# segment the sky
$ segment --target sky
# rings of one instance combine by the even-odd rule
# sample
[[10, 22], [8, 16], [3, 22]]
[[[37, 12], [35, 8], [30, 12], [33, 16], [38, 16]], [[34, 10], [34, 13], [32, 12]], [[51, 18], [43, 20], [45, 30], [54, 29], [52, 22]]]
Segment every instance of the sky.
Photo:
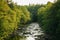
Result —
[[18, 4], [19, 5], [24, 5], [35, 4], [46, 4], [48, 1], [53, 2], [55, 1], [53, 0], [12, 0], [13, 2]]

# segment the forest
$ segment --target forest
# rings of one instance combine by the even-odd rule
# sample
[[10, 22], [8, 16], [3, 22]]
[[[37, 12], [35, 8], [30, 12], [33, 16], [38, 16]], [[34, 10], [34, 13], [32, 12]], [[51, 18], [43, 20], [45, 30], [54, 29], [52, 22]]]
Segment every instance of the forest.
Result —
[[8, 1], [10, 0], [0, 0], [0, 40], [19, 40], [24, 37], [19, 36], [16, 32], [15, 34], [16, 30], [18, 30], [19, 27], [24, 27], [24, 26], [33, 22], [35, 22], [39, 23], [39, 24], [44, 32], [45, 34], [45, 36], [49, 37], [44, 39], [46, 40], [60, 40], [60, 0], [55, 1], [57, 2], [51, 3], [53, 2], [48, 2], [48, 3], [44, 5], [42, 3], [41, 5], [39, 4], [34, 5], [33, 3], [31, 6], [31, 3], [28, 7], [27, 5], [22, 6], [15, 4], [17, 3], [12, 2], [12, 0]]

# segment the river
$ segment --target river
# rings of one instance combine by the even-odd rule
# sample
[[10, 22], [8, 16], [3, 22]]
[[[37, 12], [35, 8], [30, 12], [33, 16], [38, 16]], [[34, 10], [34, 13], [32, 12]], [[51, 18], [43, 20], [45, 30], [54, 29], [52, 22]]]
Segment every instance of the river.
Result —
[[22, 36], [27, 37], [23, 40], [44, 40], [43, 36], [44, 34], [44, 33], [38, 23], [33, 23], [29, 24], [26, 28], [23, 28], [23, 30], [19, 32], [19, 35]]

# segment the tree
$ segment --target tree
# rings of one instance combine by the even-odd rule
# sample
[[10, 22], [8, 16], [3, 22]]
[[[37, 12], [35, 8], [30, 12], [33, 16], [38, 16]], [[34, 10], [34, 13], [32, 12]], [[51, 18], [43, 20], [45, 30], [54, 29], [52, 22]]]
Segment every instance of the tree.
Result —
[[16, 21], [16, 13], [12, 10], [10, 8], [6, 2], [4, 1], [6, 0], [1, 0], [0, 3], [0, 40], [2, 40], [7, 37], [8, 37], [9, 34], [12, 34], [13, 31], [16, 30], [17, 26]]
[[31, 21], [33, 22], [37, 22], [37, 17], [38, 9], [42, 6], [44, 5], [30, 5], [28, 6], [27, 7], [27, 8], [30, 13], [31, 17]]

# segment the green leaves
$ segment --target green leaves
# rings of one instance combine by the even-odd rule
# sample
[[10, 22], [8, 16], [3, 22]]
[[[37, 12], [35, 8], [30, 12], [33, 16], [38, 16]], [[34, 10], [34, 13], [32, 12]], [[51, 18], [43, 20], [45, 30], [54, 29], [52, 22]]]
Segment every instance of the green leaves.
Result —
[[[60, 5], [59, 7], [60, 1], [58, 1], [54, 4], [53, 4], [49, 2], [48, 3], [48, 4], [43, 7], [41, 7], [38, 11], [38, 21], [40, 24], [42, 28], [45, 32], [48, 36], [49, 34], [49, 38], [46, 39], [50, 40], [60, 40], [59, 36], [60, 38], [60, 31], [59, 33], [60, 29], [60, 26], [59, 28], [60, 24]], [[50, 38], [51, 37], [53, 38]]]
[[6, 38], [11, 34], [19, 27], [20, 27], [19, 24], [20, 26], [22, 19], [23, 21], [22, 25], [23, 24], [26, 23], [31, 20], [30, 18], [30, 14], [26, 7], [23, 7], [23, 8], [20, 6], [16, 5], [13, 3], [9, 4], [5, 2], [7, 1], [3, 0], [0, 0], [0, 40], [4, 40], [4, 38]]
[[4, 2], [6, 1], [0, 1], [0, 5], [1, 3], [0, 8], [0, 39], [3, 40], [1, 39], [5, 38], [10, 34], [17, 28], [16, 21], [16, 13], [13, 12], [7, 4], [7, 3]]

